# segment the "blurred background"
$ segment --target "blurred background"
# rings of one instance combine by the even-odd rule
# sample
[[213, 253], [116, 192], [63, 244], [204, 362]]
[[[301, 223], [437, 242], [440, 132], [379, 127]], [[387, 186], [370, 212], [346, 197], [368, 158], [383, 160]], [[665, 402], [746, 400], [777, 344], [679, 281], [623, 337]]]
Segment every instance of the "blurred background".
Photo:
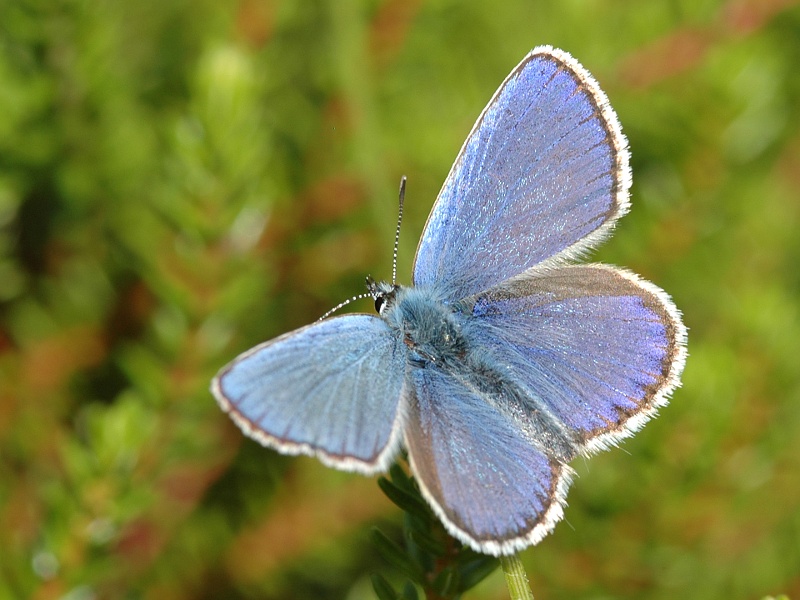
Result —
[[[505, 76], [532, 47], [544, 43], [567, 49], [593, 73], [607, 92], [630, 140], [633, 162], [632, 211], [592, 259], [627, 266], [670, 292], [691, 331], [684, 383], [662, 415], [619, 449], [579, 462], [565, 519], [547, 539], [522, 554], [537, 600], [561, 598], [756, 598], [781, 592], [800, 597], [800, 12], [793, 0], [588, 0], [479, 2], [446, 0], [147, 0], [137, 1], [5, 0], [0, 5], [0, 599], [373, 598], [369, 573], [396, 577], [370, 544], [369, 527], [398, 532], [402, 515], [369, 478], [332, 471], [307, 458], [285, 458], [243, 438], [208, 393], [209, 380], [221, 365], [256, 343], [311, 321], [342, 300], [363, 291], [364, 275], [390, 278], [398, 183], [403, 173], [409, 177], [399, 261], [399, 281], [409, 283], [414, 249], [431, 205], [474, 120]], [[497, 571], [464, 597], [474, 599], [507, 598], [503, 576]], [[347, 309], [372, 311], [367, 301]]]

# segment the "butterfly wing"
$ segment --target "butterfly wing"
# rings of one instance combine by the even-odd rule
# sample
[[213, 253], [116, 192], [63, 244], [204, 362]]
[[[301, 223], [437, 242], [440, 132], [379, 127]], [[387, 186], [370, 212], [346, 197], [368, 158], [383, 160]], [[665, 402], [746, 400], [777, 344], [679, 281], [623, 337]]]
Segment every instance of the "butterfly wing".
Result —
[[461, 384], [461, 379], [434, 366], [412, 369], [413, 392], [409, 400], [409, 415], [406, 431], [406, 443], [412, 468], [424, 495], [451, 534], [477, 551], [496, 555], [507, 554], [537, 542], [550, 531], [563, 514], [562, 506], [569, 482], [570, 468], [535, 446], [525, 432], [527, 426], [497, 408], [495, 395], [482, 393], [471, 386]]
[[503, 366], [505, 375], [522, 390], [527, 402], [526, 411], [547, 416], [564, 425], [582, 452], [605, 448], [639, 429], [668, 398], [679, 382], [686, 354], [686, 331], [677, 309], [664, 291], [625, 270], [597, 264], [560, 267], [508, 282], [475, 298], [469, 333], [471, 343], [480, 347], [489, 361]]
[[575, 455], [607, 447], [641, 427], [667, 399], [678, 383], [685, 357], [685, 330], [677, 310], [664, 292], [627, 271], [603, 265], [561, 267], [515, 279], [473, 298], [472, 314], [461, 330], [471, 349], [468, 361], [443, 367], [431, 364], [410, 370], [409, 413], [405, 436], [411, 464], [425, 496], [452, 535], [481, 552], [506, 555], [540, 541], [563, 515], [563, 506], [572, 470], [566, 465]]
[[212, 382], [212, 391], [221, 406], [248, 436], [283, 453], [315, 455], [327, 465], [344, 470], [372, 473], [385, 470], [398, 450], [401, 439], [403, 412], [400, 408], [405, 371], [405, 348], [382, 319], [364, 314], [355, 314], [328, 319], [286, 334], [256, 347], [240, 356], [221, 370]]
[[415, 285], [436, 286], [445, 300], [458, 300], [485, 290], [544, 261], [559, 263], [573, 258], [599, 242], [628, 207], [629, 173], [627, 143], [606, 97], [590, 74], [568, 53], [548, 47], [535, 48], [508, 76], [478, 119], [459, 154], [433, 208], [418, 247], [413, 274]]

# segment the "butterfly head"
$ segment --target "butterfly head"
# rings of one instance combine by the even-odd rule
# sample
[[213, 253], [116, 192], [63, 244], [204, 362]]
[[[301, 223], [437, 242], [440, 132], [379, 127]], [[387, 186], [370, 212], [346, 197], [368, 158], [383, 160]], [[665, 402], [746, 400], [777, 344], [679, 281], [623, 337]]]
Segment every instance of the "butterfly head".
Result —
[[366, 283], [368, 293], [374, 300], [376, 310], [380, 315], [395, 302], [397, 293], [400, 288], [398, 284], [392, 284], [382, 281], [377, 283], [371, 276], [367, 276]]

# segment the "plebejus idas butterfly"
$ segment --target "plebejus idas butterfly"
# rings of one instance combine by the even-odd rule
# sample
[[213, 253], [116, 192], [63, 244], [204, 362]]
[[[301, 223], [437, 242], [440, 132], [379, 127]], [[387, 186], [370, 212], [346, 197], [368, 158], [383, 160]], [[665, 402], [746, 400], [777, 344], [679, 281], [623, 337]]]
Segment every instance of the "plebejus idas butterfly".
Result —
[[367, 474], [384, 472], [404, 446], [423, 495], [452, 535], [483, 554], [509, 554], [540, 541], [562, 516], [574, 458], [612, 446], [640, 428], [678, 385], [685, 358], [686, 332], [678, 310], [664, 291], [626, 270], [602, 264], [575, 264], [575, 260], [601, 242], [629, 207], [629, 152], [617, 118], [594, 78], [566, 52], [545, 46], [535, 48], [508, 76], [474, 125], [433, 207], [419, 243], [413, 269], [413, 286], [367, 282], [379, 314], [350, 314], [325, 319], [252, 348], [222, 369], [212, 382], [212, 393], [246, 435], [282, 453], [314, 455], [330, 467]]

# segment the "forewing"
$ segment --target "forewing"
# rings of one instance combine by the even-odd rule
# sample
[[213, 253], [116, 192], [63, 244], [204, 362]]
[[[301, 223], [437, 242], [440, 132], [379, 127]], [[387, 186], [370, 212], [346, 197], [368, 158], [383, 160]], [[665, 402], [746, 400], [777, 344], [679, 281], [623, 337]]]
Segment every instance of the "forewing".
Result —
[[686, 354], [686, 331], [678, 311], [665, 292], [627, 271], [603, 265], [581, 265], [557, 268], [509, 282], [476, 297], [468, 335], [472, 344], [480, 346], [493, 363], [503, 365], [507, 377], [523, 390], [528, 411], [541, 411], [565, 425], [582, 452], [605, 448], [640, 428], [678, 385]]
[[409, 394], [409, 415], [406, 431], [406, 442], [413, 471], [424, 495], [451, 534], [477, 551], [496, 555], [512, 553], [537, 542], [550, 531], [563, 515], [563, 504], [569, 482], [570, 468], [549, 457], [524, 434], [525, 425], [495, 407], [495, 398], [484, 395], [434, 366], [410, 370], [413, 392]]
[[400, 407], [405, 370], [405, 348], [381, 319], [366, 314], [354, 314], [328, 319], [287, 334], [258, 346], [240, 356], [221, 370], [212, 382], [212, 391], [222, 407], [248, 436], [283, 453], [316, 455], [327, 465], [341, 469], [370, 473], [385, 470], [397, 451], [401, 440], [402, 414]]
[[627, 143], [606, 97], [590, 74], [568, 53], [548, 47], [535, 48], [508, 76], [478, 119], [459, 154], [433, 208], [420, 241], [414, 267], [414, 282], [418, 285], [435, 285], [445, 300], [456, 300], [478, 293], [547, 260], [557, 263], [571, 259], [599, 242], [628, 207], [629, 173]]

